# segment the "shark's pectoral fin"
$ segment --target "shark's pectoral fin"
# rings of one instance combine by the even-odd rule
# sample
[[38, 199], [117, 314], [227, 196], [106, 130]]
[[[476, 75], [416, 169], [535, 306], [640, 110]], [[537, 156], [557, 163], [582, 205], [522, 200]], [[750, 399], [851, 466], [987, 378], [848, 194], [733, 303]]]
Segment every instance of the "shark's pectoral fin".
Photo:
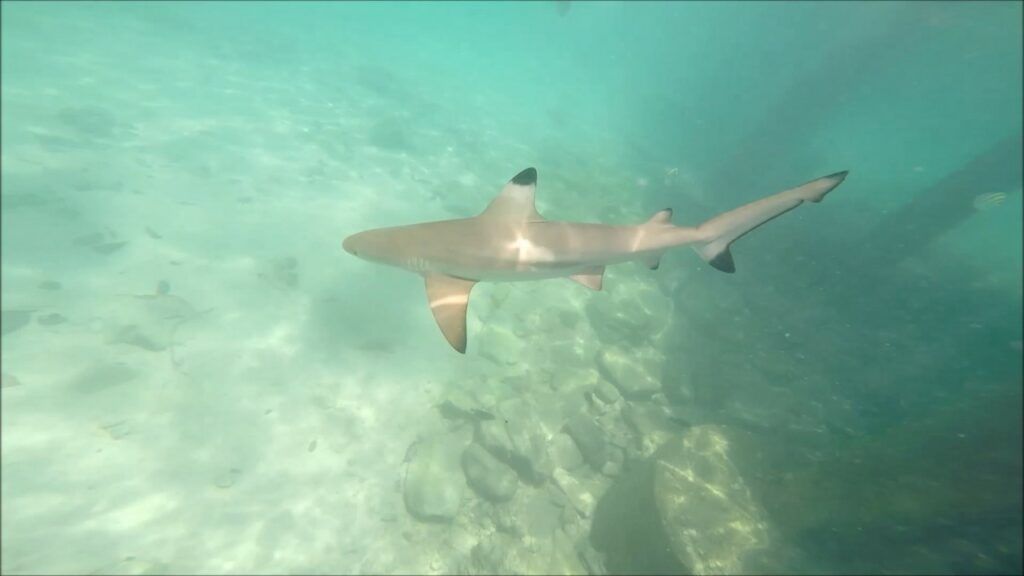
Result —
[[440, 274], [426, 274], [425, 279], [426, 289], [430, 307], [436, 321], [445, 337], [455, 350], [461, 353], [465, 353], [467, 344], [466, 315], [471, 290], [477, 282]]
[[605, 266], [597, 266], [569, 276], [570, 279], [593, 290], [600, 291], [602, 287], [603, 279], [603, 275], [605, 270]]

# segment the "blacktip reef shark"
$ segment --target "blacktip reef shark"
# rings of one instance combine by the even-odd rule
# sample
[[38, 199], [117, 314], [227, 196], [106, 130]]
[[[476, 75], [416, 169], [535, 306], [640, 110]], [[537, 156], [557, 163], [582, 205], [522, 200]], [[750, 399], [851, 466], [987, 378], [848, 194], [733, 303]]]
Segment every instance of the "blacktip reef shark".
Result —
[[343, 242], [343, 250], [362, 259], [411, 271], [424, 277], [429, 306], [445, 338], [457, 352], [465, 353], [467, 344], [466, 317], [471, 289], [480, 281], [522, 281], [566, 277], [592, 289], [601, 290], [605, 266], [637, 260], [657, 270], [661, 256], [668, 249], [689, 244], [710, 266], [727, 273], [736, 271], [729, 245], [755, 228], [808, 201], [819, 202], [845, 179], [847, 171], [831, 174], [718, 215], [693, 228], [671, 224], [672, 209], [662, 209], [641, 225], [625, 226], [545, 220], [534, 207], [538, 172], [531, 166], [513, 177], [482, 213], [474, 217], [368, 230], [347, 237]]

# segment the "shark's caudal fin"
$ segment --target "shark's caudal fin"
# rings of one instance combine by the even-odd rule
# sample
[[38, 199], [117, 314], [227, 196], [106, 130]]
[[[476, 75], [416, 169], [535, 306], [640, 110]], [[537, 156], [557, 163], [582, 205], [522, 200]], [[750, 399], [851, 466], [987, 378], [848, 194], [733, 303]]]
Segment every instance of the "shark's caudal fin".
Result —
[[694, 245], [695, 251], [713, 267], [721, 271], [731, 273], [736, 270], [729, 247], [732, 243], [755, 228], [795, 208], [806, 201], [819, 202], [845, 179], [847, 170], [817, 179], [792, 189], [781, 192], [716, 216], [698, 226], [697, 231], [701, 240]]

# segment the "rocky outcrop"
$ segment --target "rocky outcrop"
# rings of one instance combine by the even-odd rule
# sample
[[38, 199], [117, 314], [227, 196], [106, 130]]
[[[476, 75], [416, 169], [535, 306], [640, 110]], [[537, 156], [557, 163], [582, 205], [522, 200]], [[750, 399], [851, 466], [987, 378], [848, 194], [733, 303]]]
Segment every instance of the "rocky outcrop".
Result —
[[764, 512], [755, 502], [741, 477], [729, 458], [729, 442], [724, 432], [715, 426], [698, 426], [672, 438], [649, 459], [633, 463], [599, 502], [595, 510], [592, 537], [595, 547], [606, 553], [610, 572], [641, 572], [711, 574], [749, 573], [760, 570], [762, 566], [754, 566], [746, 559], [757, 557], [767, 548], [770, 538]]
[[654, 342], [658, 340], [668, 325], [672, 310], [672, 302], [651, 282], [624, 277], [619, 277], [615, 283], [606, 284], [609, 288], [606, 296], [590, 298], [586, 305], [586, 312], [591, 325], [602, 342]]
[[409, 447], [403, 489], [404, 500], [407, 511], [417, 519], [430, 522], [450, 522], [459, 511], [466, 485], [466, 481], [460, 468], [460, 456], [470, 440], [468, 429], [438, 435], [417, 441]]
[[603, 430], [596, 424], [592, 418], [585, 414], [578, 414], [565, 425], [565, 431], [574, 441], [585, 462], [596, 471], [601, 471], [608, 459], [608, 449]]
[[744, 555], [767, 546], [769, 538], [765, 515], [756, 502], [729, 458], [729, 442], [722, 430], [713, 426], [700, 426], [690, 430], [680, 438], [668, 442], [656, 456], [653, 472], [653, 488], [656, 507], [675, 556], [696, 574], [724, 574], [751, 573], [750, 567], [744, 564]]
[[495, 457], [509, 465], [523, 481], [534, 485], [542, 483], [549, 478], [553, 467], [547, 448], [549, 443], [547, 435], [543, 431], [543, 427], [534, 410], [526, 401], [516, 398], [500, 403], [495, 419], [478, 422], [476, 429], [476, 441]]
[[462, 467], [469, 485], [477, 494], [492, 502], [506, 502], [514, 496], [518, 485], [518, 480], [515, 472], [506, 465], [498, 460], [486, 450], [478, 444], [472, 443], [465, 450], [462, 457]]
[[635, 351], [628, 351], [613, 345], [600, 350], [596, 357], [596, 364], [601, 375], [616, 388], [621, 395], [628, 399], [647, 399], [661, 390], [660, 373], [663, 360], [659, 353], [652, 351], [642, 354]]

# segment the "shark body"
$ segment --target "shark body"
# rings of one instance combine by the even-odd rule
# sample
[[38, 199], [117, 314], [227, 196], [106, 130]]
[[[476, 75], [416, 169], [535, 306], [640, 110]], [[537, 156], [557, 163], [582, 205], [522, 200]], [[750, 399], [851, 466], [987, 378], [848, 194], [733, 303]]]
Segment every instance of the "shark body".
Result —
[[528, 167], [510, 180], [482, 213], [474, 217], [368, 230], [345, 238], [342, 248], [361, 259], [405, 269], [424, 277], [430, 308], [445, 338], [459, 353], [465, 353], [467, 343], [466, 316], [471, 289], [479, 281], [527, 281], [565, 276], [596, 291], [601, 289], [605, 266], [630, 261], [639, 261], [656, 270], [664, 250], [689, 244], [714, 268], [729, 273], [736, 271], [729, 247], [737, 239], [766, 222], [808, 201], [818, 202], [845, 179], [847, 171], [826, 176], [720, 214], [693, 228], [671, 224], [672, 209], [661, 210], [640, 225], [624, 226], [545, 220], [537, 211], [534, 203], [538, 171]]

